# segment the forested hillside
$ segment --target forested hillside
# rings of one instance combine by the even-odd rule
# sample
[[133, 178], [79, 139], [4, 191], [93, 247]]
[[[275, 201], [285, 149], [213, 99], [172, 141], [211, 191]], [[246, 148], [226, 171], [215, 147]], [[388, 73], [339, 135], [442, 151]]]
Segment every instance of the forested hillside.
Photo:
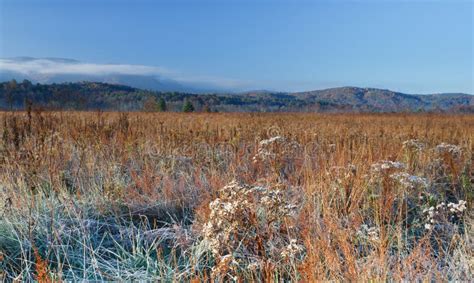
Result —
[[201, 94], [178, 92], [159, 92], [139, 89], [121, 85], [92, 82], [88, 82], [53, 84], [34, 84], [27, 80], [20, 82], [14, 80], [0, 83], [0, 109], [6, 110], [10, 109], [17, 110], [27, 107], [33, 107], [51, 110], [100, 110], [137, 111], [182, 111], [185, 104], [193, 105], [192, 111], [249, 112], [404, 112], [417, 112], [422, 111], [474, 113], [474, 96], [466, 94], [449, 94], [413, 95], [379, 89], [346, 87], [298, 93], [290, 93], [263, 91], [249, 92], [237, 94]]

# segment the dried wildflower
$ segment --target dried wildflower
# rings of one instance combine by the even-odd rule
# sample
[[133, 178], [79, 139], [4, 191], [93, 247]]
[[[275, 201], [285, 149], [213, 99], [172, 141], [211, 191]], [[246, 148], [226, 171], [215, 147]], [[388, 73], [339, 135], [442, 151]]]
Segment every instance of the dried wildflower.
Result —
[[407, 150], [418, 152], [419, 152], [425, 149], [426, 147], [426, 145], [422, 142], [417, 139], [410, 139], [403, 142], [403, 148]]
[[395, 173], [390, 175], [391, 178], [399, 182], [404, 187], [413, 189], [414, 188], [424, 188], [428, 187], [429, 183], [427, 179], [419, 176], [411, 175], [405, 172], [401, 172], [399, 173]]
[[233, 256], [228, 254], [223, 256], [218, 259], [218, 261], [217, 265], [212, 268], [211, 273], [212, 277], [215, 277], [220, 276], [224, 277], [228, 275], [228, 271], [231, 270], [235, 269], [238, 265], [238, 263]]
[[238, 263], [237, 263], [232, 255], [225, 255], [220, 258], [220, 262], [226, 263], [227, 264], [238, 265]]
[[337, 176], [342, 176], [342, 175], [346, 178], [347, 178], [357, 173], [357, 166], [354, 165], [349, 163], [347, 166], [333, 166], [329, 168], [330, 170], [325, 174], [329, 175], [332, 173]]
[[426, 216], [426, 220], [425, 229], [431, 230], [437, 226], [434, 225], [439, 225], [448, 224], [449, 222], [454, 223], [462, 217], [464, 212], [467, 208], [466, 205], [466, 201], [462, 200], [459, 200], [458, 203], [454, 203], [450, 202], [447, 205], [443, 202], [435, 206], [432, 206], [423, 210], [423, 212]]
[[454, 145], [453, 144], [441, 143], [434, 148], [435, 152], [439, 154], [440, 155], [449, 155], [454, 158], [458, 158], [460, 157], [462, 153], [462, 149], [460, 146]]
[[285, 196], [283, 191], [280, 189], [273, 190], [268, 190], [262, 191], [262, 196], [260, 201], [263, 206], [271, 209], [267, 209], [267, 217], [270, 216], [277, 219], [284, 217], [293, 216], [296, 212], [297, 206], [294, 204], [288, 202]]
[[444, 205], [440, 205], [436, 206], [436, 208], [432, 206], [428, 208], [423, 210], [423, 213], [426, 214], [426, 220], [427, 222], [424, 227], [425, 227], [426, 230], [431, 230], [437, 222], [436, 218], [439, 216], [441, 211], [445, 209]]
[[280, 136], [276, 136], [260, 141], [259, 143], [257, 152], [253, 158], [254, 163], [260, 160], [261, 161], [267, 161], [276, 158], [277, 154], [278, 154], [274, 147], [281, 145], [286, 142], [285, 138]]
[[298, 142], [289, 140], [281, 136], [276, 136], [260, 141], [257, 148], [257, 152], [252, 159], [254, 163], [259, 161], [266, 162], [271, 162], [279, 160], [288, 159], [294, 158], [295, 154], [300, 150], [302, 146]]
[[463, 213], [466, 209], [466, 201], [462, 200], [459, 200], [457, 204], [452, 202], [448, 203], [447, 207], [449, 208], [449, 212], [453, 214], [459, 215], [463, 214]]
[[289, 244], [283, 249], [281, 253], [281, 257], [285, 259], [295, 259], [300, 254], [304, 251], [304, 246], [297, 244], [297, 240], [295, 239], [291, 239]]
[[405, 167], [407, 166], [403, 163], [395, 161], [381, 161], [376, 163], [371, 166], [372, 171], [379, 173], [387, 173], [387, 172], [399, 170], [407, 168]]
[[260, 141], [259, 145], [262, 147], [263, 147], [276, 143], [281, 143], [285, 141], [285, 138], [280, 136], [276, 136]]
[[252, 186], [241, 184], [234, 181], [222, 188], [219, 192], [219, 197], [210, 203], [211, 212], [207, 221], [203, 226], [203, 243], [212, 253], [216, 258], [227, 259], [228, 255], [232, 254], [235, 261], [239, 266], [246, 267], [252, 262], [262, 260], [262, 243], [265, 250], [265, 257], [276, 261], [284, 251], [288, 257], [294, 254], [295, 249], [301, 251], [301, 247], [292, 242], [288, 243], [288, 233], [291, 229], [287, 224], [295, 221], [294, 216], [298, 207], [290, 201], [285, 189], [281, 186], [272, 187]]
[[356, 234], [359, 237], [366, 240], [374, 241], [378, 241], [379, 239], [379, 228], [375, 227], [369, 227], [368, 225], [364, 224], [362, 224]]

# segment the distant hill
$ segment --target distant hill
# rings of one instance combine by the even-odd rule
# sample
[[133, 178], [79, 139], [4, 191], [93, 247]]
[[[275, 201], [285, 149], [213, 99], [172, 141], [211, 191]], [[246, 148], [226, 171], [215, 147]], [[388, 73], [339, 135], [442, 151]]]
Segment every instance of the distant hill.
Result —
[[474, 95], [459, 93], [436, 94], [426, 95], [406, 94], [383, 89], [350, 87], [341, 87], [322, 90], [318, 90], [306, 92], [294, 93], [292, 95], [309, 103], [321, 102], [340, 105], [359, 111], [388, 112], [415, 111], [421, 110], [428, 111], [438, 110], [453, 111], [458, 108], [474, 108]]
[[474, 113], [474, 95], [458, 93], [450, 94], [412, 95], [388, 90], [369, 88], [345, 87], [294, 93], [263, 91], [253, 91], [237, 94], [224, 93], [220, 94], [199, 94], [187, 92], [169, 91], [163, 91], [159, 92], [115, 84], [92, 82], [64, 83], [56, 84], [36, 84], [26, 80], [21, 82], [11, 81], [0, 83], [0, 109], [23, 109], [28, 102], [35, 107], [50, 109], [61, 109], [92, 110], [96, 109], [109, 110], [138, 111], [157, 103], [161, 99], [165, 101], [169, 111], [180, 111], [185, 101], [190, 101], [198, 111], [235, 111], [258, 112], [280, 112], [284, 111], [299, 112], [410, 112], [426, 111], [439, 112]]

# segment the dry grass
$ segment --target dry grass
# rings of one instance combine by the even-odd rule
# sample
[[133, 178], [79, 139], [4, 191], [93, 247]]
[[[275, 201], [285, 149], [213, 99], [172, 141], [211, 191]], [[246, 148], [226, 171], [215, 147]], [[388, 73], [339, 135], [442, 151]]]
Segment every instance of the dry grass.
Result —
[[236, 114], [122, 113], [63, 112], [28, 113], [0, 113], [0, 275], [5, 280], [169, 280], [182, 281], [257, 280], [261, 281], [382, 280], [465, 280], [472, 278], [474, 265], [472, 234], [474, 116], [398, 115]]

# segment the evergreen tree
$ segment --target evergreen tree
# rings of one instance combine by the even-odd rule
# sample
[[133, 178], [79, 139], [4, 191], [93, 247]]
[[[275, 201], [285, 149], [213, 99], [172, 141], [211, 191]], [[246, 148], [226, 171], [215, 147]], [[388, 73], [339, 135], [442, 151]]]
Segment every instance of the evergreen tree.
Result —
[[160, 98], [158, 102], [158, 111], [163, 112], [167, 111], [167, 106], [165, 100], [162, 98]]
[[194, 108], [193, 104], [188, 100], [186, 100], [183, 106], [183, 112], [189, 113], [190, 112], [194, 112], [195, 109]]

